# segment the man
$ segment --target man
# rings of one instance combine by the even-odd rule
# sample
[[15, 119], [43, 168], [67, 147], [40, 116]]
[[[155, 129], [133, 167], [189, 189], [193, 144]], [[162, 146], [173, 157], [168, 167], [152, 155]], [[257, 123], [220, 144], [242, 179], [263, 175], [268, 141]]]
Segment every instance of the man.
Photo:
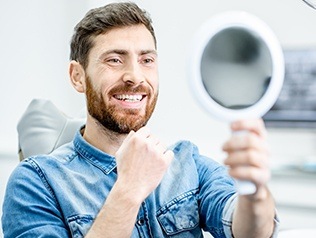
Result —
[[276, 234], [275, 209], [273, 199], [266, 185], [269, 178], [269, 170], [267, 166], [268, 155], [265, 139], [266, 132], [262, 120], [240, 121], [232, 124], [232, 130], [247, 130], [251, 132], [243, 138], [233, 136], [222, 148], [229, 154], [225, 162], [230, 168], [230, 175], [235, 178], [250, 180], [256, 184], [257, 190], [255, 194], [238, 196], [235, 191], [234, 184], [225, 167], [199, 154], [198, 149], [189, 141], [181, 141], [170, 147], [166, 147], [146, 126], [156, 104], [158, 93], [158, 63], [156, 47], [156, 40], [150, 17], [134, 3], [113, 3], [106, 6], [91, 10], [75, 28], [71, 44], [71, 58], [69, 72], [72, 84], [77, 91], [86, 95], [88, 114], [86, 124], [77, 133], [72, 142], [59, 148], [49, 155], [40, 155], [28, 158], [16, 168], [8, 182], [3, 209], [3, 229], [5, 237], [147, 237], [202, 237], [202, 229], [209, 232], [215, 237], [270, 237]]

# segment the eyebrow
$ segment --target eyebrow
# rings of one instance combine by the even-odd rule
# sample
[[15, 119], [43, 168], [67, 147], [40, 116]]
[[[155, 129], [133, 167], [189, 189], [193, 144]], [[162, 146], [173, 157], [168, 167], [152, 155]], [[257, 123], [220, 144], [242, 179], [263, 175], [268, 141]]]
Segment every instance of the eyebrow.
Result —
[[[101, 54], [101, 58], [105, 56], [113, 53], [115, 54], [124, 55], [128, 55], [128, 51], [127, 50], [119, 49], [111, 49], [113, 50], [108, 50], [104, 52]], [[156, 50], [141, 50], [140, 53], [140, 55], [153, 54], [157, 56], [158, 54]]]
[[141, 55], [148, 54], [153, 54], [157, 56], [158, 54], [156, 50], [142, 50], [141, 53]]

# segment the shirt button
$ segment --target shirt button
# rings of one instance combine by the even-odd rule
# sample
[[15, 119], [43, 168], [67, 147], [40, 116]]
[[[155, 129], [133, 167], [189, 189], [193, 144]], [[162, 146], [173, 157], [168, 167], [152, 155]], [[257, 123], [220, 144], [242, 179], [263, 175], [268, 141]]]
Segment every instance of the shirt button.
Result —
[[141, 220], [140, 218], [137, 222], [137, 224], [140, 226], [144, 225], [145, 221], [142, 217]]

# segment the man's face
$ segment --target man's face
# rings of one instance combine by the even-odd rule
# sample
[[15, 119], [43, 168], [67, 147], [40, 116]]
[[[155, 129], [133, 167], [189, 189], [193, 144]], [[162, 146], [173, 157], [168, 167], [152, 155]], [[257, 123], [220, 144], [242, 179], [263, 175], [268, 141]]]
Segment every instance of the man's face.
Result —
[[153, 38], [149, 31], [141, 24], [136, 26], [119, 28], [111, 30], [105, 34], [99, 35], [94, 39], [94, 45], [89, 54], [89, 62], [86, 71], [86, 94], [88, 111], [91, 116], [107, 129], [120, 133], [127, 133], [132, 130], [137, 130], [146, 124], [152, 114], [157, 100], [158, 92], [158, 78], [157, 55]]

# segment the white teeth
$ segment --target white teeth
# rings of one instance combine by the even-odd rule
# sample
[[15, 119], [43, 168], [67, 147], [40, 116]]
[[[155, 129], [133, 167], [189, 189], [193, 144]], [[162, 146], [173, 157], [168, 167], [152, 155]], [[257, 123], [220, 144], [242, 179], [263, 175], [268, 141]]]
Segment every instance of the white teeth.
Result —
[[115, 97], [120, 100], [128, 101], [129, 102], [133, 102], [140, 101], [142, 99], [142, 95], [128, 95], [122, 94], [124, 95], [116, 95]]

